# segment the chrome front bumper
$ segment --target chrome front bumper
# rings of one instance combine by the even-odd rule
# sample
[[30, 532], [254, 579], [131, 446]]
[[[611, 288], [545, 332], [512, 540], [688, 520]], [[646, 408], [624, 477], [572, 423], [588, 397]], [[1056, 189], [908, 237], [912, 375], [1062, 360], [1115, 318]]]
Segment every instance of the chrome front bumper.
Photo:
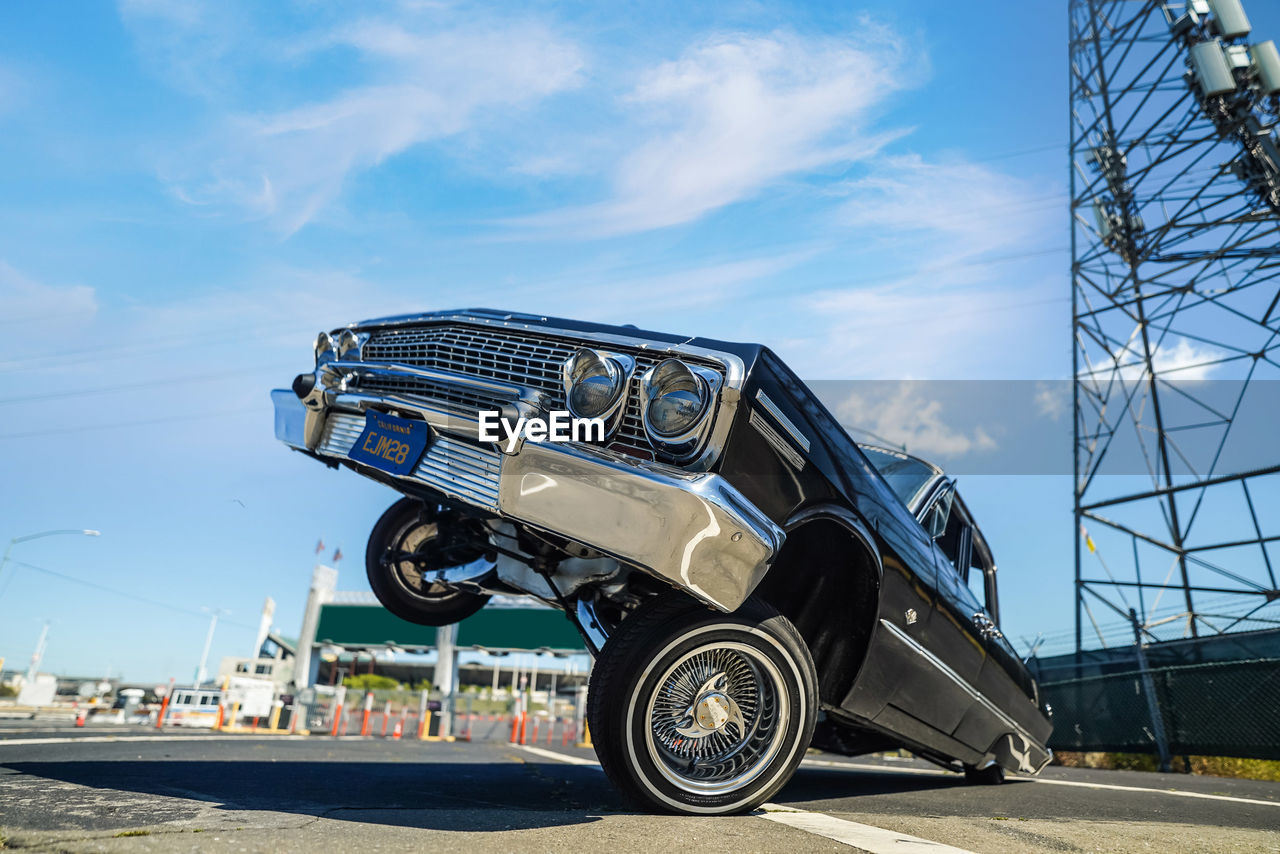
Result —
[[461, 439], [477, 437], [476, 421], [417, 400], [328, 392], [301, 400], [290, 390], [273, 390], [276, 437], [292, 447], [343, 462], [364, 426], [363, 411], [372, 404], [412, 412], [432, 424], [438, 434], [411, 474], [399, 480], [420, 483], [452, 499], [570, 539], [642, 569], [684, 589], [707, 604], [725, 612], [735, 610], [755, 588], [783, 543], [784, 532], [722, 477], [713, 473], [688, 473], [677, 468], [637, 460], [585, 445], [525, 442], [509, 455]]

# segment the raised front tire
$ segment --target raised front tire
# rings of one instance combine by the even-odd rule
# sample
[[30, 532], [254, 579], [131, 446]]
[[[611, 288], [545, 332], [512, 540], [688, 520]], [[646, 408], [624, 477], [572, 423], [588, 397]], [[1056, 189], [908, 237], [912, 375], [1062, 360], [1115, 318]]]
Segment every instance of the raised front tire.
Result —
[[964, 765], [964, 774], [966, 783], [973, 785], [1001, 785], [1005, 779], [1004, 770], [999, 764], [993, 763], [981, 768], [970, 765]]
[[775, 794], [792, 776], [812, 738], [817, 707], [816, 673], [809, 651], [794, 625], [769, 605], [753, 598], [732, 614], [717, 614], [680, 593], [669, 593], [646, 602], [624, 620], [605, 645], [593, 668], [587, 716], [596, 752], [607, 775], [624, 794], [646, 808], [666, 812], [706, 815], [742, 813], [753, 809]]
[[453, 589], [428, 578], [431, 571], [465, 564], [483, 557], [483, 550], [475, 545], [477, 532], [465, 530], [470, 521], [454, 517], [449, 510], [404, 497], [391, 506], [380, 518], [371, 532], [366, 551], [366, 567], [369, 583], [380, 603], [396, 616], [413, 623], [431, 626], [443, 626], [455, 623], [483, 608], [490, 596]]

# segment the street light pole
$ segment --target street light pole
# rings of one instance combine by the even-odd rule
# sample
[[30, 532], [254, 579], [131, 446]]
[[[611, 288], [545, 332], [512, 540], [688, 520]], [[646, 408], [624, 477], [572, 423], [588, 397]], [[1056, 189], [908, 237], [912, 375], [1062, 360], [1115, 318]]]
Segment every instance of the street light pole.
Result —
[[37, 644], [35, 651], [32, 656], [26, 676], [26, 684], [34, 684], [37, 675], [45, 653], [50, 623], [47, 619], [43, 625]]
[[212, 609], [211, 614], [211, 619], [204, 645], [199, 666], [196, 671], [193, 688], [198, 688], [207, 679], [207, 661], [217, 623], [218, 617], [230, 612], [220, 609]]
[[9, 560], [11, 551], [14, 545], [34, 539], [58, 535], [79, 535], [96, 537], [101, 536], [101, 532], [93, 529], [55, 529], [12, 538], [9, 542], [3, 554], [0, 558], [0, 574]]

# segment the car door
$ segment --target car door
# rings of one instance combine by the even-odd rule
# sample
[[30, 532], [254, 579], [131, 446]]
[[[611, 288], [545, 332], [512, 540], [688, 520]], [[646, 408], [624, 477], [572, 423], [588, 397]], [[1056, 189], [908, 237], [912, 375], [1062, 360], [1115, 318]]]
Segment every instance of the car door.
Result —
[[970, 711], [975, 700], [976, 686], [986, 660], [986, 646], [973, 616], [977, 608], [961, 581], [961, 577], [956, 568], [968, 559], [972, 543], [971, 531], [957, 499], [954, 484], [948, 484], [923, 510], [922, 523], [930, 537], [938, 582], [934, 610], [929, 623], [927, 637], [928, 651], [938, 663], [938, 686], [929, 716], [944, 733], [952, 733]]
[[982, 696], [956, 728], [953, 736], [978, 750], [986, 751], [1004, 734], [1012, 732], [1033, 737], [1042, 741], [1048, 734], [1038, 707], [1036, 690], [1032, 677], [999, 627], [999, 611], [994, 560], [974, 525], [971, 536], [974, 545], [965, 569], [964, 587], [968, 603], [975, 608], [975, 620], [986, 651], [986, 659], [976, 684]]

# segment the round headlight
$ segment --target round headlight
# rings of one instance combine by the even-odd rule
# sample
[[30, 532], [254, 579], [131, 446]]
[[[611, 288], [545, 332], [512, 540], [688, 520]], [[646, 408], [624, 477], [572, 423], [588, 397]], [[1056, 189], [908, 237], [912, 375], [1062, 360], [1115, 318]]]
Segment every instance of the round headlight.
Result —
[[654, 436], [660, 439], [679, 439], [698, 425], [706, 413], [709, 403], [707, 383], [679, 359], [669, 358], [660, 363], [647, 373], [644, 380], [646, 426]]
[[563, 377], [567, 406], [572, 415], [579, 418], [606, 418], [619, 411], [633, 363], [629, 358], [603, 354], [592, 349], [582, 348], [566, 361], [563, 368]]

